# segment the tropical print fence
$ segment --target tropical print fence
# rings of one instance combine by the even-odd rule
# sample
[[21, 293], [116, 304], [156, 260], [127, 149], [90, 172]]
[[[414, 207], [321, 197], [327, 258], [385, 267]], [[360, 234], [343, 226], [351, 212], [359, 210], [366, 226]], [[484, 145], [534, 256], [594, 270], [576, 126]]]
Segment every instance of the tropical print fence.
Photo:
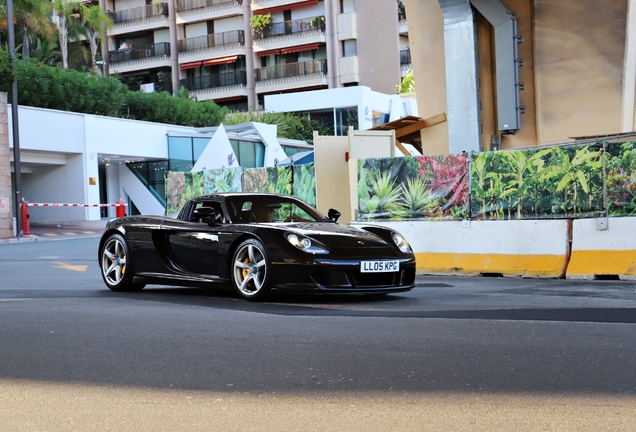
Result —
[[260, 168], [244, 169], [243, 173], [243, 192], [274, 193], [291, 195], [292, 191], [292, 166], [285, 166], [283, 167], [272, 167]]
[[185, 172], [168, 172], [166, 178], [165, 184], [166, 190], [166, 215], [174, 215], [178, 213], [186, 202], [192, 198], [203, 194], [204, 172], [187, 173]]
[[464, 154], [451, 155], [366, 159], [358, 160], [358, 198], [359, 220], [365, 221], [378, 220], [460, 219], [468, 217], [468, 202], [469, 197], [467, 159]]
[[606, 156], [606, 179], [608, 204], [608, 212], [609, 216], [636, 216], [636, 143], [632, 142], [625, 143], [607, 143], [605, 148]]
[[178, 213], [186, 202], [194, 197], [206, 194], [226, 192], [254, 192], [277, 193], [297, 196], [314, 207], [316, 203], [316, 191], [314, 163], [307, 164], [277, 167], [246, 169], [238, 168], [226, 168], [202, 171], [193, 173], [189, 172], [168, 172], [166, 179], [166, 215], [172, 215]]
[[315, 165], [312, 163], [293, 166], [293, 170], [292, 195], [300, 199], [314, 207], [316, 207], [316, 193], [315, 170]]
[[358, 160], [358, 190], [359, 220], [368, 221], [373, 220], [462, 219], [468, 217], [485, 220], [543, 219], [550, 218], [586, 218], [602, 216], [636, 216], [636, 142], [618, 143], [601, 143], [596, 144], [476, 153], [471, 155], [469, 164], [465, 155], [449, 155]]
[[517, 150], [478, 153], [471, 155], [471, 217], [478, 219], [530, 219], [588, 217], [598, 216], [604, 213], [603, 196], [603, 144], [594, 145], [558, 147], [543, 149]]

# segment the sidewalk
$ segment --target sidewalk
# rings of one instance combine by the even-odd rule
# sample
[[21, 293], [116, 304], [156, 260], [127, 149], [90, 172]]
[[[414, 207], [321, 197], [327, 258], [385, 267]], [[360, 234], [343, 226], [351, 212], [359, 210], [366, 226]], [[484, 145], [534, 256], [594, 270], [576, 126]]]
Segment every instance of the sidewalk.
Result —
[[0, 239], [0, 244], [9, 244], [41, 241], [64, 240], [79, 238], [101, 237], [107, 221], [94, 221], [95, 223], [88, 226], [77, 226], [58, 224], [31, 224], [29, 234], [18, 237], [13, 237], [6, 239]]

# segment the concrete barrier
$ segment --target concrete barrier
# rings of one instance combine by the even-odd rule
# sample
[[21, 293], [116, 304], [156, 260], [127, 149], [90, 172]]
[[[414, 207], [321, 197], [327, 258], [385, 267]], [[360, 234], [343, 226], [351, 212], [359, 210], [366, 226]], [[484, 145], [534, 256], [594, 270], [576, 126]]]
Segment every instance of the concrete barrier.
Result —
[[[566, 275], [567, 279], [594, 279], [608, 275], [613, 275], [625, 280], [636, 280], [636, 217], [621, 217], [604, 219], [579, 219], [573, 221], [572, 230], [572, 249]], [[606, 220], [608, 225], [603, 225]]]
[[500, 274], [504, 276], [513, 276], [547, 278], [565, 277], [569, 254], [569, 220], [522, 220], [520, 221], [427, 221], [373, 222], [373, 224], [390, 227], [400, 232], [410, 243], [416, 255], [417, 261], [417, 270], [419, 274], [467, 275]]

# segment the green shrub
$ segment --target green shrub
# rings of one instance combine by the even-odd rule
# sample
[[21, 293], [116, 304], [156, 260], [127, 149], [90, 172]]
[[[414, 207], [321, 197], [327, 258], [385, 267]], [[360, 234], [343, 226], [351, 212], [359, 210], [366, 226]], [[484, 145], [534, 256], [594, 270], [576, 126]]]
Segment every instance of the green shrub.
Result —
[[[197, 102], [190, 99], [187, 89], [182, 88], [174, 98], [168, 92], [156, 93], [146, 93], [139, 91], [130, 91], [117, 76], [106, 77], [100, 75], [88, 74], [74, 70], [48, 66], [31, 59], [17, 60], [15, 71], [18, 89], [18, 101], [20, 105], [83, 113], [109, 116], [194, 127], [215, 126], [221, 124], [228, 110], [220, 107], [212, 101]], [[11, 59], [5, 50], [0, 50], [0, 90], [8, 93], [11, 101], [11, 86], [13, 78]]]

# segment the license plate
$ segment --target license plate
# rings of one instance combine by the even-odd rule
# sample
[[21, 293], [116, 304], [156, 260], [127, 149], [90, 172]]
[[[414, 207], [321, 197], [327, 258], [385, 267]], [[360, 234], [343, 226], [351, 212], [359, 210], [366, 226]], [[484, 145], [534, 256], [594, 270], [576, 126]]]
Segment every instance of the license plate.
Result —
[[399, 271], [399, 260], [392, 260], [390, 261], [361, 261], [360, 266], [360, 271], [363, 273], [386, 272], [395, 272]]

